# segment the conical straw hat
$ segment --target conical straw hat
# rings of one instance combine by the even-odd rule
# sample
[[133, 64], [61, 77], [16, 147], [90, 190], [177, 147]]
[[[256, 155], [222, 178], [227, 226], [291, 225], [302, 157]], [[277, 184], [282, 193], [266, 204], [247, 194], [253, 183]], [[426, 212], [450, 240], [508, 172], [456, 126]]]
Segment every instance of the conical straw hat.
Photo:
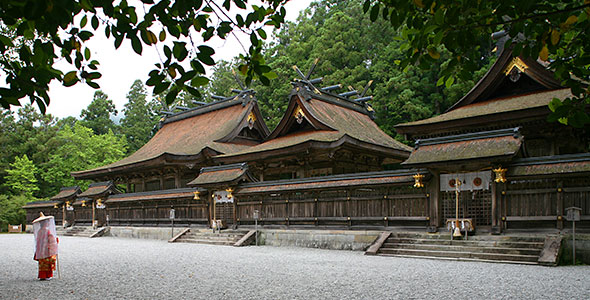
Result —
[[36, 219], [32, 221], [32, 223], [36, 223], [41, 221], [54, 218], [53, 216], [45, 216], [41, 211], [40, 213], [40, 217], [39, 217]]

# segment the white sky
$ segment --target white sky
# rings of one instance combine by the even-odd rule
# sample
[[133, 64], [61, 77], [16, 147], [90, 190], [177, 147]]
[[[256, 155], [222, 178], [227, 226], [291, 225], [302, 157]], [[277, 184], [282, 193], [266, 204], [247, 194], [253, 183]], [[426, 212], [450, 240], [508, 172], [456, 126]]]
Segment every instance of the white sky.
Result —
[[[133, 51], [129, 40], [125, 39], [119, 49], [114, 49], [114, 39], [107, 40], [104, 34], [104, 30], [101, 26], [87, 45], [91, 50], [91, 59], [97, 59], [100, 63], [99, 70], [103, 76], [96, 81], [100, 86], [100, 90], [106, 93], [114, 103], [118, 112], [121, 113], [123, 106], [127, 101], [126, 95], [135, 79], [139, 79], [145, 82], [148, 78], [148, 73], [155, 68], [154, 64], [159, 61], [155, 48], [144, 45], [142, 55], [138, 55]], [[49, 94], [51, 101], [47, 109], [48, 113], [60, 118], [71, 116], [79, 118], [81, 110], [86, 108], [90, 103], [96, 90], [80, 82], [71, 87], [65, 87], [59, 82], [54, 81], [50, 86]], [[217, 39], [212, 43], [206, 43], [215, 49], [216, 53], [214, 57], [215, 61], [224, 60], [229, 60], [243, 52], [242, 48], [232, 34], [225, 40]], [[308, 7], [312, 0], [292, 0], [286, 4], [287, 20], [294, 21], [302, 10]], [[57, 68], [65, 73], [75, 69], [65, 61], [58, 63]], [[244, 35], [240, 37], [245, 47], [249, 47], [248, 36]], [[266, 30], [270, 40], [272, 32], [270, 28]], [[152, 87], [147, 87], [150, 94]], [[89, 20], [87, 27], [91, 29]], [[24, 104], [27, 100], [21, 100]]]

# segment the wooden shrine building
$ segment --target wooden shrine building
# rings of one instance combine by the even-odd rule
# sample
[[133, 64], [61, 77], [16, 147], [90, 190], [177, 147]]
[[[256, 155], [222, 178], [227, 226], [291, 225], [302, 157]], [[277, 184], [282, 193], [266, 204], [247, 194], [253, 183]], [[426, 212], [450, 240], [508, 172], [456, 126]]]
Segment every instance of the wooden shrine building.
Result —
[[[575, 206], [582, 208], [582, 225], [588, 227], [590, 219], [590, 172], [589, 133], [583, 129], [577, 129], [545, 121], [550, 112], [548, 105], [553, 98], [563, 99], [572, 95], [568, 89], [564, 88], [553, 79], [553, 74], [536, 61], [513, 56], [510, 50], [504, 50], [493, 66], [477, 84], [445, 113], [428, 119], [397, 125], [396, 131], [415, 141], [415, 148], [404, 166], [426, 168], [434, 176], [428, 186], [432, 197], [431, 226], [445, 226], [446, 220], [456, 218], [456, 201], [459, 197], [459, 218], [470, 218], [478, 228], [489, 228], [496, 233], [513, 228], [564, 228], [565, 207]], [[458, 178], [459, 186], [455, 186]]]
[[[161, 128], [147, 144], [125, 159], [102, 167], [71, 173], [75, 178], [99, 181], [88, 190], [101, 186], [101, 193], [87, 192], [75, 194], [73, 222], [86, 224], [91, 210], [83, 206], [91, 203], [98, 225], [121, 226], [169, 226], [171, 211], [178, 226], [211, 226], [212, 220], [228, 227], [253, 226], [256, 217], [259, 225], [270, 228], [409, 228], [432, 231], [445, 230], [449, 220], [459, 217], [472, 223], [476, 230], [498, 233], [513, 229], [561, 229], [568, 225], [563, 221], [565, 208], [572, 206], [583, 208], [581, 226], [590, 227], [590, 160], [588, 132], [547, 122], [548, 104], [554, 97], [563, 98], [570, 95], [544, 66], [533, 60], [514, 57], [506, 49], [488, 72], [471, 91], [443, 114], [428, 119], [397, 125], [396, 130], [415, 142], [414, 148], [404, 145], [383, 132], [373, 121], [373, 109], [368, 102], [371, 98], [357, 92], [335, 93], [337, 86], [316, 88], [321, 81], [299, 73], [302, 78], [294, 81], [287, 108], [277, 127], [271, 133], [264, 123], [253, 90], [235, 90], [237, 95], [166, 116], [161, 123]], [[64, 201], [48, 203], [31, 203], [26, 206], [29, 220], [43, 207], [65, 207]]]

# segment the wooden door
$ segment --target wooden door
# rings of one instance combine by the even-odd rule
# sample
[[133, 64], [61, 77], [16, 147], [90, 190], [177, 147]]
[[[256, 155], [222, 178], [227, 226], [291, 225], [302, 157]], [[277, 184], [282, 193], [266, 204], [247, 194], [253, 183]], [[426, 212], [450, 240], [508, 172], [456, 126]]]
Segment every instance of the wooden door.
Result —
[[[470, 218], [473, 220], [476, 230], [478, 226], [490, 226], [492, 222], [491, 190], [478, 190], [476, 191], [461, 191], [459, 195], [459, 218]], [[455, 218], [456, 214], [456, 196], [455, 192], [441, 192], [442, 199], [443, 223], [447, 219]]]

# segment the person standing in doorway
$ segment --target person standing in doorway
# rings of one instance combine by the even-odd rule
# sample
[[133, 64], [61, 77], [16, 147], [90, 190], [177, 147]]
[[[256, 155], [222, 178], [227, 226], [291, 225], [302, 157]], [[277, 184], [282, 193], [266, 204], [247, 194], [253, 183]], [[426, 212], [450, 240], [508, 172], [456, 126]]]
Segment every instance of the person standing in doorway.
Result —
[[54, 218], [53, 216], [46, 216], [41, 213], [41, 216], [33, 221], [33, 225], [35, 242], [35, 249], [34, 260], [38, 261], [39, 267], [38, 278], [41, 280], [50, 280], [53, 276], [53, 272], [56, 268], [56, 263], [58, 251], [58, 244], [59, 240], [56, 235], [56, 230]]

